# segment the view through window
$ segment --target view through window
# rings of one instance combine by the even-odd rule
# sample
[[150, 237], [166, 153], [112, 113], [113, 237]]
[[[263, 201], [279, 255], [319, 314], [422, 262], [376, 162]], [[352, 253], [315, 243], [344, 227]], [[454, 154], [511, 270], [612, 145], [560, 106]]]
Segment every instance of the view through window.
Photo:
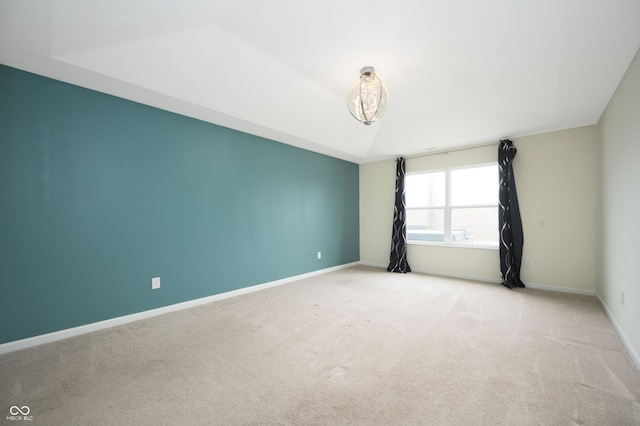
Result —
[[405, 190], [407, 210], [407, 241], [412, 242], [425, 242], [494, 247], [498, 247], [498, 193], [499, 181], [497, 164], [406, 174], [405, 179]]

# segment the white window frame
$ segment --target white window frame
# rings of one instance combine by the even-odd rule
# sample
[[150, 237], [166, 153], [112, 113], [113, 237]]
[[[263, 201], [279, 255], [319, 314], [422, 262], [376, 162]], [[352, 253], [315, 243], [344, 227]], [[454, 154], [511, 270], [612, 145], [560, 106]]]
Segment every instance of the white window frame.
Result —
[[[407, 236], [407, 244], [456, 247], [465, 248], [490, 249], [499, 249], [498, 242], [494, 245], [470, 244], [453, 243], [451, 240], [452, 210], [464, 208], [498, 208], [500, 204], [486, 204], [464, 205], [452, 205], [451, 196], [451, 175], [452, 171], [477, 168], [489, 166], [498, 166], [498, 161], [490, 162], [444, 168], [432, 169], [405, 173], [407, 176], [445, 172], [445, 194], [444, 196], [445, 202], [444, 206], [432, 207], [406, 207], [407, 210], [422, 210], [427, 209], [440, 210], [444, 210], [444, 231], [443, 241], [431, 241], [409, 240]], [[496, 180], [496, 192], [500, 183]]]

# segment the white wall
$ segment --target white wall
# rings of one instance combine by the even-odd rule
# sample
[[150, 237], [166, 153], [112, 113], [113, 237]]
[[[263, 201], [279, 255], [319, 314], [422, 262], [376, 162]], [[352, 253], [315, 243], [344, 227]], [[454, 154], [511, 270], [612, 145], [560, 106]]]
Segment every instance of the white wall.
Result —
[[525, 238], [524, 257], [532, 260], [533, 268], [523, 268], [521, 276], [524, 282], [594, 294], [596, 279], [596, 215], [597, 199], [598, 135], [596, 126], [584, 127], [521, 138], [514, 141], [518, 151], [514, 165]]
[[[524, 256], [532, 261], [533, 268], [523, 268], [521, 276], [525, 283], [537, 287], [545, 287], [580, 293], [594, 294], [596, 278], [596, 211], [597, 127], [590, 126], [581, 128], [514, 139], [518, 153], [513, 163], [524, 229]], [[389, 263], [395, 170], [395, 159], [360, 165], [360, 250], [362, 263], [385, 266]], [[500, 282], [498, 250], [420, 245], [409, 245], [407, 255], [412, 270]], [[497, 160], [497, 140], [495, 145], [407, 159], [407, 172], [490, 162]]]
[[365, 263], [388, 266], [390, 259], [390, 255], [394, 202], [395, 180], [395, 161], [390, 160], [365, 164], [361, 164], [359, 169], [360, 225], [360, 262]]
[[[598, 127], [600, 132], [601, 160], [600, 204], [598, 222], [598, 265], [596, 293], [640, 367], [640, 274], [637, 268], [640, 263], [640, 51], [636, 55], [600, 120]], [[624, 292], [625, 300], [621, 304], [621, 292]]]

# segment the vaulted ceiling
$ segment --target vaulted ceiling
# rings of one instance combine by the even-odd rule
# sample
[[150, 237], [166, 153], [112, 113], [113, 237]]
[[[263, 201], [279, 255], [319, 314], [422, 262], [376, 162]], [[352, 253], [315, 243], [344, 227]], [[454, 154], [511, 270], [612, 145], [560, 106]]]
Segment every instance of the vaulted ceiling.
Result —
[[[499, 140], [596, 123], [640, 45], [640, 0], [434, 0], [358, 1], [242, 0], [0, 0], [0, 63], [264, 137], [358, 163], [478, 145]], [[385, 116], [368, 127], [353, 119], [346, 106], [346, 94], [364, 66], [373, 66], [390, 93], [390, 106]]]

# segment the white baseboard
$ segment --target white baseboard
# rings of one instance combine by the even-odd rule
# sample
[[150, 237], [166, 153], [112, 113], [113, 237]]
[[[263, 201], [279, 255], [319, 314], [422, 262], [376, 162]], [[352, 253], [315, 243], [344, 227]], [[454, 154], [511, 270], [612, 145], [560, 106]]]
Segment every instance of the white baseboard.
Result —
[[115, 318], [49, 333], [6, 343], [0, 345], [0, 355], [43, 344], [61, 340], [80, 335], [100, 330], [173, 312], [233, 297], [258, 291], [314, 276], [354, 266], [360, 262], [354, 262], [347, 264], [341, 265], [269, 282], [210, 296], [179, 303], [163, 307]]
[[525, 285], [529, 288], [544, 290], [559, 292], [565, 293], [582, 295], [589, 296], [594, 296], [596, 291], [588, 290], [576, 289], [565, 287], [552, 286], [548, 285], [532, 283], [530, 282], [526, 282]]
[[360, 261], [359, 264], [361, 265], [374, 267], [386, 269], [388, 265], [384, 264], [369, 262], [364, 261]]
[[[445, 277], [452, 278], [463, 279], [475, 281], [486, 282], [500, 284], [502, 280], [487, 277], [458, 274], [448, 273], [440, 271], [433, 270], [417, 269], [412, 268], [412, 272], [417, 273], [429, 275]], [[362, 265], [381, 268], [386, 269], [388, 265], [378, 263], [361, 261], [360, 264]]]
[[495, 278], [462, 274], [442, 272], [441, 271], [429, 270], [415, 269], [414, 272], [438, 276], [475, 281], [497, 284], [501, 284], [501, 280]]
[[596, 291], [595, 296], [598, 301], [603, 308], [607, 316], [613, 325], [617, 333], [621, 339], [636, 367], [640, 370], [640, 356], [631, 344], [623, 331], [615, 319], [607, 305]]
[[[420, 273], [437, 276], [470, 280], [490, 283], [501, 284], [502, 280], [498, 278], [451, 273], [434, 270], [412, 269], [412, 272]], [[592, 296], [596, 293], [593, 291], [546, 285], [526, 282], [525, 284], [527, 288], [537, 289], [567, 293]], [[363, 265], [387, 269], [387, 265], [377, 263], [360, 261], [360, 264]]]

